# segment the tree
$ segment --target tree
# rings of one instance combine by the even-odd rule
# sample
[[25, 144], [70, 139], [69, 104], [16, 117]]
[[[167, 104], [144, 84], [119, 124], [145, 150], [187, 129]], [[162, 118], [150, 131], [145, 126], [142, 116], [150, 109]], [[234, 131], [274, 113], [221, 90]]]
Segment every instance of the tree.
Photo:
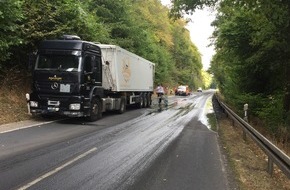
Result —
[[[118, 45], [151, 61], [156, 64], [156, 83], [161, 81], [165, 85], [172, 86], [181, 83], [191, 84], [193, 86], [198, 86], [201, 82], [201, 60], [200, 55], [196, 47], [190, 40], [189, 32], [185, 28], [186, 22], [182, 19], [172, 20], [168, 18], [169, 9], [161, 4], [159, 0], [149, 0], [145, 1], [137, 0], [125, 0], [121, 1], [109, 0], [41, 0], [37, 1], [31, 0], [25, 0], [5, 1], [0, 2], [0, 23], [1, 27], [0, 34], [2, 37], [0, 43], [0, 53], [2, 53], [0, 60], [0, 65], [8, 69], [13, 66], [17, 66], [19, 71], [23, 71], [28, 61], [28, 55], [35, 51], [40, 41], [46, 39], [56, 39], [65, 34], [71, 34], [78, 35], [84, 40]], [[13, 15], [9, 14], [13, 11]]]
[[201, 84], [202, 82], [201, 77], [202, 79], [201, 72], [202, 67], [201, 60], [201, 56], [196, 46], [191, 43], [190, 38], [189, 31], [183, 27], [187, 24], [183, 21], [180, 21], [175, 23], [173, 31], [173, 37], [174, 41], [173, 42], [174, 44], [172, 52], [175, 61], [176, 69], [175, 75], [179, 84], [186, 84], [192, 87], [193, 88], [198, 86], [202, 86]]
[[12, 1], [8, 0], [4, 0], [0, 1], [0, 52], [1, 56], [0, 57], [0, 70], [3, 66], [1, 63], [10, 58], [11, 54], [12, 53], [8, 50], [13, 46], [18, 45], [22, 43], [22, 38], [20, 33], [19, 30], [21, 26], [19, 24], [23, 19], [23, 15], [21, 7], [23, 2], [22, 0], [16, 0]]
[[201, 9], [206, 6], [213, 6], [219, 1], [217, 0], [171, 0], [173, 6], [171, 9], [171, 16], [175, 18], [179, 18], [183, 16], [186, 12], [186, 14], [190, 14], [194, 12], [194, 10], [199, 9]]
[[[192, 13], [195, 9], [207, 6], [214, 6], [217, 10], [217, 15], [216, 19], [213, 23], [216, 29], [213, 35], [216, 53], [211, 63], [211, 71], [214, 75], [221, 91], [234, 105], [239, 106], [247, 101], [252, 101], [252, 104], [256, 104], [253, 109], [254, 113], [267, 121], [274, 121], [283, 125], [286, 121], [290, 121], [290, 24], [290, 1], [285, 0], [277, 1], [265, 0], [261, 1], [239, 0], [238, 1], [228, 0], [217, 1], [213, 0], [196, 0], [192, 1], [184, 0], [172, 0], [173, 6], [170, 13], [177, 19], [185, 13]], [[273, 112], [278, 113], [282, 117], [275, 117]], [[263, 102], [271, 102], [267, 105]]]
[[229, 100], [235, 105], [241, 107], [243, 103], [251, 101], [253, 113], [268, 122], [270, 127], [274, 120], [276, 125], [285, 125], [285, 121], [289, 118], [289, 74], [290, 62], [289, 55], [290, 51], [289, 30], [289, 6], [286, 1], [251, 1], [242, 0], [235, 2], [228, 0], [223, 0], [219, 6], [217, 20], [213, 23], [216, 28], [214, 33], [216, 50], [216, 54], [211, 65], [211, 69], [217, 79], [220, 88], [228, 100]]

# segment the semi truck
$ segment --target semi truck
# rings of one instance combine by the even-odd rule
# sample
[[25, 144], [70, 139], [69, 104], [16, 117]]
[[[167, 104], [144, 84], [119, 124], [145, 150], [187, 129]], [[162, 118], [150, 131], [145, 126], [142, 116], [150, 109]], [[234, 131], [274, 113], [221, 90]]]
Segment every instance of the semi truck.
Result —
[[70, 117], [82, 117], [86, 118], [90, 121], [95, 121], [101, 118], [104, 111], [115, 111], [123, 114], [126, 110], [126, 106], [134, 104], [137, 108], [149, 107], [152, 101], [153, 87], [155, 68], [155, 64], [147, 60], [116, 45], [100, 44], [82, 40], [78, 36], [68, 35], [64, 35], [62, 38], [54, 40], [45, 40], [40, 43], [33, 63], [33, 78], [32, 91], [29, 95], [29, 105], [30, 111], [33, 115], [40, 114], [45, 116], [51, 114], [64, 115]]

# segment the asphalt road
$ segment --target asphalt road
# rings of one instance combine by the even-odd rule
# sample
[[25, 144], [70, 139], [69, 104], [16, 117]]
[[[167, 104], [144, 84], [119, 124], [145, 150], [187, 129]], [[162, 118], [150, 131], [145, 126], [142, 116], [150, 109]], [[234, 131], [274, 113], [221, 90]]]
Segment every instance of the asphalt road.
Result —
[[6, 190], [13, 189], [73, 189], [114, 190], [118, 189], [175, 190], [213, 190], [222, 190], [229, 189], [226, 172], [218, 144], [217, 134], [208, 128], [205, 115], [208, 101], [211, 97], [214, 91], [200, 92], [188, 97], [170, 97], [170, 108], [159, 113], [156, 108], [146, 109], [130, 109], [125, 113], [121, 115], [114, 113], [105, 114], [101, 120], [90, 123], [77, 119], [62, 120], [50, 123], [38, 124], [31, 127], [0, 134], [0, 189]]

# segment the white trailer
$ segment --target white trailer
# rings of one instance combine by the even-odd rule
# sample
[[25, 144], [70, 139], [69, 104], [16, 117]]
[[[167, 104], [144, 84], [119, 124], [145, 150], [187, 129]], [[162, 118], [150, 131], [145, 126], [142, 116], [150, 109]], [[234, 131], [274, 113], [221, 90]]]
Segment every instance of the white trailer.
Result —
[[145, 107], [149, 107], [151, 104], [151, 97], [153, 92], [153, 88], [155, 68], [155, 64], [145, 59], [122, 48], [115, 45], [97, 44], [101, 49], [103, 64], [103, 73], [102, 77], [103, 81], [103, 87], [107, 96], [106, 98], [103, 98], [103, 111], [110, 110], [120, 110], [121, 114], [123, 111], [121, 98], [125, 99], [126, 105], [135, 104], [140, 108]]
[[104, 89], [111, 90], [117, 92], [153, 92], [153, 84], [155, 68], [155, 64], [139, 56], [119, 47], [114, 45], [110, 45], [98, 44], [101, 49], [102, 53], [102, 57], [104, 65], [103, 68], [103, 85]]

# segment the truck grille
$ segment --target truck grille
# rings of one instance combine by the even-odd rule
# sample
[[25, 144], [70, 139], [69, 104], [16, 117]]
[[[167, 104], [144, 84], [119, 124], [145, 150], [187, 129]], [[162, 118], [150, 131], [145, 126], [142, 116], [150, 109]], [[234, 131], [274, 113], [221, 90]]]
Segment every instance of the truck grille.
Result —
[[73, 83], [66, 83], [62, 84], [57, 82], [37, 82], [35, 85], [36, 89], [42, 93], [74, 93], [78, 92], [77, 85]]
[[40, 99], [45, 100], [50, 100], [54, 101], [52, 100], [58, 101], [65, 102], [69, 101], [70, 97], [66, 96], [58, 96], [44, 95], [39, 95]]

